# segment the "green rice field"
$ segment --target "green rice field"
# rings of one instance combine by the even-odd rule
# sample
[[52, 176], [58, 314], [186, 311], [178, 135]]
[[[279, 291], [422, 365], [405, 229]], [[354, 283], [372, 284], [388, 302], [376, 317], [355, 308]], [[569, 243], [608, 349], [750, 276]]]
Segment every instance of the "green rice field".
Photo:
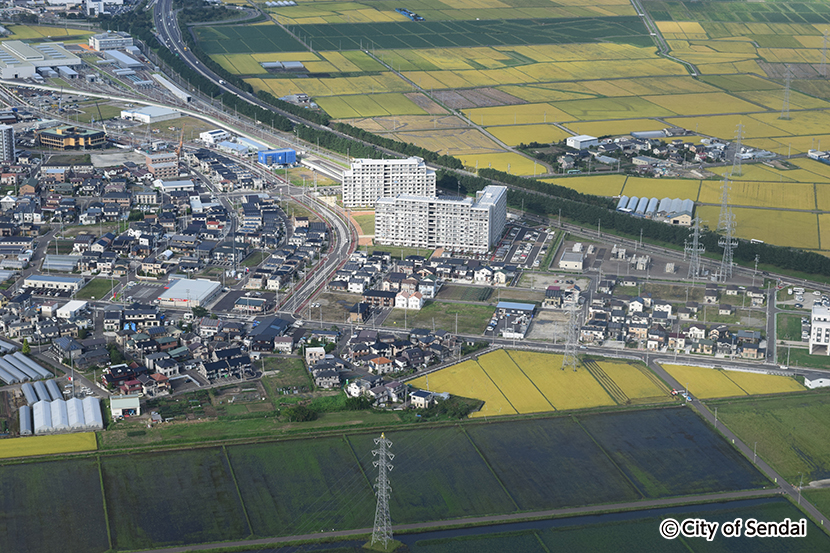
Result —
[[[103, 552], [108, 549], [108, 529], [114, 550], [129, 550], [316, 532], [321, 528], [347, 529], [371, 526], [375, 503], [373, 486], [377, 471], [372, 465], [375, 434], [351, 433], [344, 436], [141, 454], [101, 456], [99, 480], [97, 458], [0, 466], [0, 551], [17, 551], [21, 536], [36, 535], [37, 551]], [[395, 524], [592, 504], [612, 503], [678, 495], [759, 488], [767, 483], [764, 477], [691, 411], [676, 408], [642, 411], [468, 425], [387, 432], [394, 452], [391, 513]], [[78, 536], [67, 550], [63, 536]], [[70, 490], [69, 494], [54, 494], [55, 489]]]

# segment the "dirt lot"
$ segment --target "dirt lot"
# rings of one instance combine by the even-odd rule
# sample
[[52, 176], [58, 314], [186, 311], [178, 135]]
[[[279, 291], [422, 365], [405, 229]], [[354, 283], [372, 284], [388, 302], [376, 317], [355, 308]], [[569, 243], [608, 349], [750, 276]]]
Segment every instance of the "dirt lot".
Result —
[[567, 338], [567, 329], [568, 315], [567, 311], [556, 309], [539, 309], [531, 325], [527, 339], [536, 340], [554, 341], [558, 343], [563, 343]]

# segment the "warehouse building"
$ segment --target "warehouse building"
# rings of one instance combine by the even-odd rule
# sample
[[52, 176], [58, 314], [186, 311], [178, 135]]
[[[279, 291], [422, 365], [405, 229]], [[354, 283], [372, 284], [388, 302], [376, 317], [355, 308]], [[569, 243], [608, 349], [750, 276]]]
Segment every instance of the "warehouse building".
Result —
[[210, 303], [219, 293], [222, 287], [219, 283], [213, 281], [198, 279], [178, 279], [162, 294], [158, 296], [159, 304], [163, 307], [186, 309], [197, 307], [203, 307]]
[[258, 162], [263, 165], [269, 166], [276, 165], [292, 165], [296, 163], [296, 152], [294, 149], [278, 149], [259, 151], [258, 154]]
[[352, 161], [350, 169], [344, 171], [342, 180], [343, 202], [345, 207], [374, 207], [379, 198], [394, 198], [401, 195], [432, 197], [436, 195], [436, 172], [427, 167], [422, 158], [411, 157], [406, 159], [357, 159]]
[[145, 108], [122, 110], [120, 117], [127, 120], [138, 121], [146, 124], [150, 124], [180, 118], [182, 113], [176, 110], [161, 107], [153, 106], [146, 106]]
[[469, 198], [401, 195], [395, 198], [382, 198], [377, 201], [375, 239], [378, 244], [434, 249], [440, 247], [460, 251], [475, 253], [486, 253], [502, 234], [506, 221], [506, 186], [488, 186], [476, 194], [476, 199]]
[[195, 186], [192, 180], [168, 180], [158, 179], [154, 182], [154, 186], [161, 189], [162, 193], [167, 193], [183, 191], [194, 191]]
[[55, 67], [70, 67], [82, 65], [82, 60], [65, 49], [62, 43], [55, 42], [28, 44], [16, 40], [0, 42], [0, 78], [9, 79], [17, 78], [21, 79], [30, 78], [35, 75], [38, 68]]
[[566, 270], [582, 271], [584, 264], [584, 256], [581, 252], [565, 251], [560, 258], [559, 263], [559, 268]]
[[214, 130], [202, 132], [199, 135], [200, 140], [207, 144], [211, 145], [215, 145], [220, 142], [228, 140], [231, 138], [231, 134], [224, 130], [218, 129], [214, 129]]
[[113, 420], [117, 420], [128, 417], [140, 415], [140, 403], [138, 395], [127, 395], [123, 396], [118, 396], [110, 398], [110, 409]]
[[72, 292], [76, 292], [82, 288], [85, 283], [84, 279], [80, 277], [65, 277], [50, 275], [30, 275], [24, 279], [23, 287], [41, 290], [56, 290]]
[[58, 309], [56, 313], [57, 318], [72, 321], [76, 319], [87, 310], [88, 302], [80, 300], [72, 300]]
[[109, 50], [104, 52], [105, 58], [113, 61], [123, 69], [139, 69], [143, 66], [141, 62], [117, 50]]
[[587, 135], [576, 135], [578, 136], [566, 137], [566, 145], [571, 148], [579, 150], [584, 150], [589, 148], [592, 146], [598, 146], [598, 139], [595, 137]]

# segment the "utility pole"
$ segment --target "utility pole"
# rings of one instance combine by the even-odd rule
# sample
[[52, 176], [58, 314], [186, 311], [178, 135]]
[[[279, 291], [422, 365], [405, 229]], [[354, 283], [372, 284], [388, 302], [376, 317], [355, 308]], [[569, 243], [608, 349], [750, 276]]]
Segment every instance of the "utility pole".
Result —
[[372, 452], [373, 456], [377, 456], [377, 460], [373, 461], [373, 465], [378, 468], [377, 487], [377, 503], [371, 545], [380, 542], [386, 551], [388, 544], [392, 539], [392, 533], [389, 509], [389, 499], [391, 490], [389, 484], [387, 474], [394, 466], [389, 462], [394, 459], [394, 455], [386, 450], [393, 444], [386, 438], [383, 432], [380, 438], [375, 438], [374, 443], [380, 447]]

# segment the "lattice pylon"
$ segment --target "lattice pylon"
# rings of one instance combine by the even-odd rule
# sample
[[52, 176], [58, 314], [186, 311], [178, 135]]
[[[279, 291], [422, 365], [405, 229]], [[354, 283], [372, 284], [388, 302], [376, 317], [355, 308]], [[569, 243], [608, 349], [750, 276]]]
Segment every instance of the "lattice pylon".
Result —
[[393, 467], [390, 462], [395, 456], [387, 450], [393, 443], [386, 438], [383, 432], [380, 437], [374, 439], [374, 443], [380, 447], [372, 452], [377, 458], [372, 464], [378, 468], [377, 486], [377, 504], [371, 543], [373, 545], [378, 542], [382, 543], [384, 549], [388, 549], [388, 543], [393, 540], [389, 507], [389, 501], [391, 490], [388, 479], [388, 473]]
[[690, 246], [688, 243], [684, 246], [686, 251], [690, 256], [690, 263], [687, 278], [695, 279], [701, 277], [701, 254], [705, 252], [705, 246], [700, 244], [700, 226], [702, 221], [699, 217], [695, 217], [693, 223], [692, 242]]
[[742, 159], [741, 156], [743, 132], [744, 126], [741, 122], [736, 127], [735, 151], [733, 155], [733, 166], [731, 172], [734, 175], [741, 175], [742, 173], [741, 163]]
[[579, 323], [579, 309], [576, 301], [569, 305], [569, 316], [567, 334], [567, 341], [565, 347], [565, 352], [563, 357], [562, 370], [569, 368], [576, 372], [579, 361], [578, 362], [578, 355]]
[[719, 282], [723, 282], [732, 277], [733, 255], [733, 250], [738, 244], [736, 237], [735, 239], [736, 224], [734, 215], [729, 204], [729, 192], [731, 188], [729, 184], [728, 178], [724, 178], [722, 186], [722, 199], [718, 227], [718, 231], [723, 233], [723, 237], [719, 238], [718, 245], [724, 248], [724, 250], [719, 272], [718, 277]]

